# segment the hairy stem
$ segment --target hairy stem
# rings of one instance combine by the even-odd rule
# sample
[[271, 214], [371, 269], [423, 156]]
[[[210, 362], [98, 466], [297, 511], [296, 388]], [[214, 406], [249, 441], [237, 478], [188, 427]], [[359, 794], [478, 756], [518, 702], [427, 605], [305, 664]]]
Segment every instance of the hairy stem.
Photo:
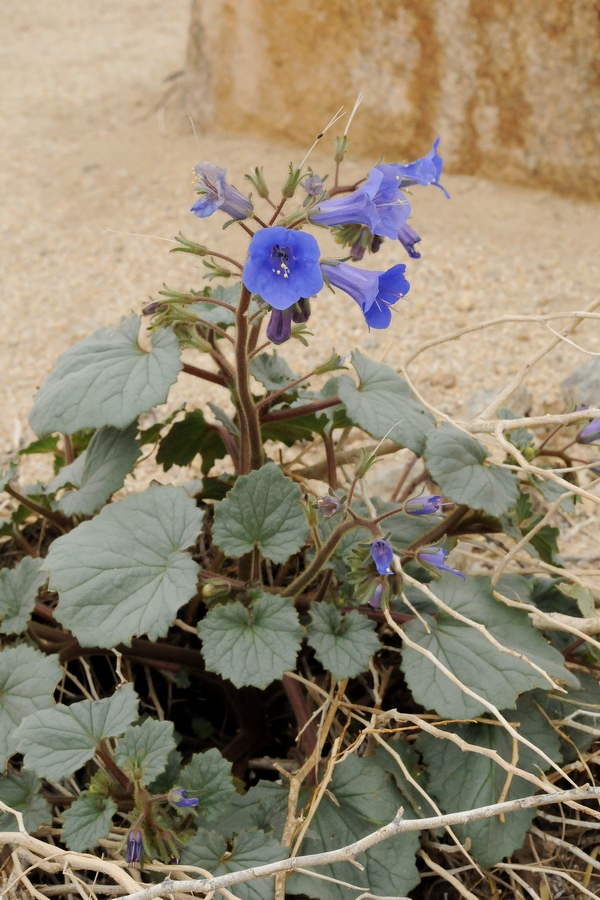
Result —
[[289, 409], [273, 411], [262, 416], [261, 421], [264, 424], [278, 421], [282, 421], [296, 418], [323, 410], [341, 404], [339, 397], [332, 397], [306, 404], [300, 407], [296, 407]]
[[293, 596], [299, 593], [309, 584], [310, 584], [319, 573], [324, 564], [329, 558], [344, 535], [350, 531], [359, 527], [370, 527], [371, 523], [365, 520], [356, 518], [357, 520], [341, 522], [331, 534], [329, 538], [317, 553], [312, 562], [306, 569], [306, 570], [295, 579], [281, 593], [282, 596]]
[[228, 386], [228, 381], [225, 376], [185, 363], [184, 362], [182, 370], [183, 372], [213, 383], [226, 387]]
[[64, 531], [70, 531], [72, 527], [68, 518], [59, 513], [54, 512], [46, 509], [29, 498], [19, 493], [8, 484], [3, 490], [24, 506], [55, 524]]
[[249, 380], [248, 353], [248, 338], [249, 332], [247, 316], [251, 296], [250, 291], [243, 285], [240, 300], [236, 313], [236, 335], [235, 346], [236, 380], [240, 414], [241, 435], [240, 440], [240, 474], [247, 474], [251, 471], [261, 467], [263, 460], [262, 442], [257, 411], [250, 391]]

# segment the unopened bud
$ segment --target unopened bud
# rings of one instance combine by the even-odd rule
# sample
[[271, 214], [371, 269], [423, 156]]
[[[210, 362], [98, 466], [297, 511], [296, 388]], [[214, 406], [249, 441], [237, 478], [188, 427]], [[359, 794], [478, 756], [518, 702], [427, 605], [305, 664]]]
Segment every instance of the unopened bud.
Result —
[[181, 245], [172, 249], [170, 252], [183, 252], [202, 257], [208, 255], [209, 251], [207, 247], [185, 238], [181, 232], [175, 237], [175, 241]]
[[142, 308], [142, 315], [149, 316], [154, 315], [160, 307], [161, 303], [160, 301], [152, 301]]
[[287, 199], [290, 199], [294, 194], [297, 188], [301, 178], [301, 170], [295, 167], [290, 162], [288, 176], [282, 190], [282, 196]]
[[266, 199], [269, 197], [269, 191], [262, 173], [262, 168], [255, 167], [253, 170], [253, 175], [246, 175], [245, 177], [254, 187], [261, 198]]

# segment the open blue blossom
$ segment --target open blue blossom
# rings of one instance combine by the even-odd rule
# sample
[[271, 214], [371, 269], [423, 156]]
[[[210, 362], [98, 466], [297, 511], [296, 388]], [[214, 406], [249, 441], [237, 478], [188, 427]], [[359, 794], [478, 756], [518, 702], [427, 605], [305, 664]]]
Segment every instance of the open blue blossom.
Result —
[[425, 186], [431, 184], [440, 188], [446, 197], [451, 197], [439, 182], [443, 167], [443, 162], [437, 151], [440, 141], [439, 136], [434, 142], [432, 150], [424, 157], [405, 165], [397, 164], [379, 165], [379, 169], [393, 175], [396, 179], [399, 186], [407, 186], [415, 184]]
[[399, 231], [410, 214], [410, 205], [399, 189], [399, 183], [394, 172], [382, 172], [377, 168], [371, 170], [365, 183], [349, 195], [333, 198], [320, 203], [310, 215], [311, 222], [327, 226], [338, 226], [357, 223], [368, 226], [372, 234], [397, 239]]
[[253, 206], [250, 200], [235, 188], [228, 184], [225, 179], [226, 170], [208, 162], [202, 162], [194, 167], [197, 182], [194, 189], [201, 195], [191, 208], [192, 212], [198, 217], [204, 218], [210, 216], [219, 209], [227, 215], [236, 220], [241, 220], [253, 215]]
[[588, 423], [579, 433], [577, 437], [577, 442], [585, 444], [592, 443], [600, 438], [600, 418], [595, 418]]
[[375, 272], [361, 269], [344, 263], [336, 265], [322, 264], [321, 269], [331, 285], [339, 288], [354, 298], [361, 308], [368, 326], [377, 329], [386, 329], [391, 321], [390, 307], [409, 292], [410, 286], [404, 275], [406, 267], [402, 264], [395, 265], [385, 272]]
[[413, 515], [426, 515], [438, 512], [442, 503], [442, 497], [438, 495], [411, 498], [404, 503], [404, 512]]
[[284, 228], [279, 225], [259, 230], [253, 237], [249, 246], [249, 256], [242, 273], [242, 282], [252, 292], [260, 295], [262, 299], [275, 309], [286, 310], [302, 298], [308, 298], [319, 292], [323, 286], [323, 280], [319, 264], [320, 253], [318, 243], [312, 235]]
[[292, 321], [293, 321], [291, 312], [287, 310], [272, 309], [271, 314], [266, 330], [267, 339], [273, 343], [279, 345], [284, 343], [291, 338]]
[[399, 241], [404, 247], [411, 258], [417, 259], [420, 258], [421, 254], [413, 248], [415, 244], [421, 241], [420, 236], [407, 224], [406, 224], [400, 228], [397, 236]]
[[416, 555], [418, 560], [431, 566], [441, 571], [446, 571], [465, 579], [464, 574], [457, 570], [445, 565], [445, 561], [448, 551], [444, 548], [433, 546], [425, 546], [418, 551]]
[[199, 801], [197, 798], [188, 797], [188, 794], [186, 790], [177, 788], [171, 791], [169, 797], [174, 804], [179, 807], [194, 807], [198, 805]]
[[138, 868], [142, 857], [143, 847], [143, 841], [141, 831], [138, 829], [132, 829], [128, 834], [126, 844], [125, 860], [128, 865], [134, 868]]
[[390, 567], [393, 557], [393, 549], [389, 542], [383, 539], [378, 539], [372, 544], [370, 553], [380, 575], [394, 574]]

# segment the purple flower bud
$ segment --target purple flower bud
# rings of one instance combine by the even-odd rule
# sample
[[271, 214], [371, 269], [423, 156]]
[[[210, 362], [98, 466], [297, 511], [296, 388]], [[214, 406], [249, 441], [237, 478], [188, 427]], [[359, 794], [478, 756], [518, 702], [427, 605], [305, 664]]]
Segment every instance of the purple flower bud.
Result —
[[371, 240], [370, 247], [370, 251], [373, 255], [378, 252], [383, 242], [383, 238], [378, 235], [373, 235]]
[[324, 285], [319, 263], [320, 250], [317, 241], [312, 235], [278, 226], [272, 226], [258, 231], [251, 239], [248, 251], [248, 259], [243, 269], [242, 280], [246, 288], [255, 294], [259, 294], [266, 303], [278, 310], [286, 310], [302, 298], [308, 298], [318, 293]]
[[383, 588], [383, 584], [378, 583], [375, 588], [374, 592], [368, 604], [372, 609], [381, 609], [382, 601]]
[[465, 579], [464, 574], [457, 570], [446, 566], [445, 561], [448, 551], [444, 548], [433, 546], [426, 546], [417, 551], [416, 558], [420, 561], [441, 571], [446, 571]]
[[134, 868], [138, 868], [142, 858], [143, 847], [143, 843], [141, 831], [137, 828], [131, 830], [128, 834], [126, 842], [126, 850], [125, 859], [127, 864]]
[[407, 223], [398, 231], [398, 239], [404, 247], [411, 258], [417, 259], [421, 257], [421, 254], [414, 249], [415, 244], [421, 241], [420, 237]]
[[320, 196], [324, 190], [324, 185], [322, 180], [317, 174], [313, 174], [309, 177], [304, 179], [301, 183], [303, 187], [309, 196]]
[[413, 515], [428, 515], [439, 511], [442, 501], [442, 497], [437, 494], [432, 496], [424, 496], [410, 499], [405, 502], [404, 507], [404, 512]]
[[142, 308], [142, 314], [147, 316], [154, 315], [158, 309], [161, 304], [161, 301], [153, 301]]
[[199, 802], [197, 798], [189, 798], [186, 790], [182, 789], [175, 789], [170, 792], [169, 798], [177, 807], [193, 807], [197, 806]]
[[340, 512], [344, 509], [345, 503], [337, 497], [328, 495], [321, 498], [314, 504], [314, 508], [317, 508], [323, 517], [327, 519]]
[[577, 442], [584, 444], [592, 443], [600, 438], [600, 418], [595, 418], [586, 425], [579, 433], [577, 437]]
[[236, 220], [241, 220], [247, 218], [253, 214], [253, 206], [250, 200], [225, 181], [226, 170], [208, 162], [203, 162], [193, 167], [197, 181], [195, 189], [201, 196], [190, 209], [197, 217], [206, 218], [219, 209], [227, 215]]
[[304, 323], [309, 320], [311, 312], [310, 301], [306, 298], [301, 298], [292, 308], [292, 321], [295, 323]]
[[379, 539], [374, 541], [371, 547], [371, 556], [375, 564], [380, 575], [393, 574], [390, 565], [392, 561], [394, 552], [392, 547], [389, 542], [383, 539]]
[[289, 311], [283, 311], [273, 308], [267, 327], [266, 332], [267, 338], [272, 342], [278, 345], [283, 343], [290, 339], [291, 335], [292, 320], [293, 318]]

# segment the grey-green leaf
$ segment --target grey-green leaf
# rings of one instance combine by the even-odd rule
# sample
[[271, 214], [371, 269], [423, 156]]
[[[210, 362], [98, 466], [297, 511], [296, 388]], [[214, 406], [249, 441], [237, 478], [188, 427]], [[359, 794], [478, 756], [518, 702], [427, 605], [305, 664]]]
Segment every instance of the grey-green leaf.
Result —
[[127, 684], [117, 690], [111, 697], [98, 701], [85, 700], [67, 706], [60, 704], [28, 716], [18, 729], [15, 735], [19, 751], [25, 755], [25, 766], [38, 774], [51, 780], [57, 780], [69, 776], [92, 758], [97, 747], [104, 738], [119, 736], [138, 715], [138, 698], [131, 684]]
[[143, 786], [147, 785], [156, 778], [165, 770], [170, 752], [175, 749], [175, 741], [173, 735], [173, 723], [169, 721], [159, 721], [148, 717], [141, 725], [134, 725], [129, 727], [120, 741], [115, 753], [115, 761], [132, 780], [138, 780]]
[[105, 798], [85, 790], [63, 814], [64, 824], [62, 838], [70, 850], [78, 852], [92, 851], [100, 839], [106, 837], [110, 831], [113, 817], [117, 810], [117, 805], [109, 798]]
[[308, 627], [308, 644], [314, 648], [318, 661], [338, 680], [354, 677], [367, 669], [372, 655], [380, 649], [380, 643], [375, 628], [375, 624], [355, 610], [343, 615], [332, 603], [312, 603], [311, 610], [311, 623]]
[[[450, 613], [443, 612], [428, 621], [429, 632], [421, 621], [415, 619], [404, 626], [407, 636], [420, 646], [429, 651], [466, 686], [499, 708], [514, 708], [517, 695], [538, 686], [550, 687], [546, 678], [523, 659], [495, 648], [485, 636], [471, 626], [454, 618]], [[526, 612], [505, 606], [494, 598], [491, 583], [487, 577], [467, 577], [465, 581], [445, 573], [441, 580], [429, 585], [434, 593], [454, 610], [484, 626], [501, 645], [522, 654], [554, 678], [573, 685], [577, 679], [565, 668], [563, 656], [550, 645], [541, 633], [533, 628]], [[482, 714], [487, 710], [483, 703], [467, 695], [428, 659], [412, 647], [405, 646], [402, 652], [402, 668], [415, 701], [428, 709], [435, 709], [441, 717], [468, 718]]]
[[67, 515], [91, 515], [122, 487], [126, 477], [132, 470], [141, 453], [140, 444], [136, 441], [137, 427], [136, 423], [132, 423], [129, 427], [123, 430], [112, 427], [106, 427], [97, 431], [85, 452], [72, 464], [63, 468], [55, 480], [48, 485], [48, 490], [57, 490], [59, 485], [54, 482], [61, 480], [63, 485], [68, 481], [78, 489], [65, 493], [58, 503], [59, 509]]
[[[474, 752], [465, 752], [449, 741], [422, 734], [417, 741], [417, 746], [429, 768], [429, 792], [437, 799], [444, 813], [466, 810], [497, 803], [507, 782], [507, 772], [491, 759]], [[535, 810], [523, 810], [506, 815], [504, 824], [498, 817], [492, 817], [462, 826], [455, 826], [459, 837], [463, 841], [470, 837], [474, 854], [482, 866], [492, 866], [521, 846], [531, 823], [536, 814]], [[519, 723], [519, 733], [540, 748], [556, 762], [560, 759], [557, 734], [528, 694], [518, 700], [516, 719]], [[506, 761], [511, 762], [513, 751], [512, 737], [504, 729], [493, 724], [475, 724], [446, 726], [444, 730], [457, 734], [470, 744], [494, 750]], [[518, 765], [523, 770], [538, 775], [542, 760], [534, 751], [520, 743]], [[511, 779], [506, 800], [530, 796], [535, 793], [535, 786], [521, 777], [516, 776]], [[509, 716], [511, 720], [515, 718], [515, 713]]]
[[55, 368], [37, 394], [29, 418], [32, 429], [39, 437], [55, 431], [71, 434], [83, 428], [109, 426], [124, 429], [140, 414], [166, 401], [170, 386], [175, 382], [182, 367], [179, 357], [179, 343], [173, 330], [169, 328], [160, 329], [152, 334], [152, 349], [149, 353], [140, 348], [137, 341], [140, 320], [138, 316], [133, 316], [114, 328], [101, 328], [69, 349], [59, 357]]
[[481, 509], [493, 516], [499, 516], [515, 505], [519, 495], [517, 479], [513, 473], [496, 465], [483, 463], [489, 455], [485, 447], [473, 438], [448, 423], [444, 423], [428, 434], [425, 452], [425, 458], [432, 477], [446, 496], [460, 504], [466, 504], [474, 509]]
[[226, 498], [216, 505], [213, 538], [215, 542], [227, 555], [238, 557], [251, 552], [257, 545], [263, 556], [277, 563], [284, 563], [304, 546], [309, 529], [304, 512], [300, 504], [301, 492], [299, 485], [283, 474], [277, 465], [270, 463], [260, 469], [238, 479]]
[[291, 599], [271, 594], [264, 594], [246, 608], [239, 602], [214, 607], [199, 624], [198, 628], [203, 644], [202, 650], [208, 670], [217, 673], [230, 680], [238, 687], [251, 685], [262, 689], [294, 667], [304, 632]]
[[177, 611], [195, 594], [198, 568], [186, 549], [194, 545], [201, 528], [203, 514], [182, 487], [153, 485], [145, 491], [104, 507], [96, 517], [53, 542], [43, 567], [50, 572], [50, 587], [61, 595], [55, 616], [86, 646], [114, 647], [122, 642], [128, 643], [132, 635], [147, 633], [151, 639], [163, 636], [176, 617]]
[[[241, 833], [234, 839], [230, 853], [227, 849], [227, 845], [224, 838], [214, 832], [199, 829], [182, 853], [183, 864], [198, 866], [208, 870], [214, 877], [275, 862], [286, 858], [289, 851], [263, 832], [255, 829]], [[237, 884], [231, 889], [240, 900], [272, 900], [274, 889], [274, 878], [262, 878], [244, 883]]]
[[53, 694], [56, 685], [62, 677], [62, 672], [56, 655], [48, 656], [24, 644], [4, 650], [0, 653], [0, 767], [3, 768], [7, 757], [16, 752], [18, 744], [16, 729], [26, 718], [40, 710], [46, 710], [53, 705]]
[[[301, 848], [301, 854], [321, 853], [337, 849], [364, 837], [393, 820], [399, 807], [404, 807], [406, 817], [414, 819], [414, 813], [397, 786], [395, 779], [372, 760], [351, 756], [336, 767], [327, 794], [323, 797], [311, 822]], [[357, 861], [364, 867], [363, 871], [346, 862], [320, 867], [319, 871], [330, 878], [354, 884], [376, 896], [397, 897], [405, 895], [420, 882], [414, 858], [419, 845], [419, 833], [407, 833], [382, 842], [359, 856]], [[316, 896], [314, 879], [302, 874], [295, 873], [288, 880], [289, 893]], [[348, 900], [348, 889], [331, 881], [320, 881], [318, 891], [319, 900]]]
[[360, 388], [356, 386], [351, 378], [343, 376], [338, 379], [339, 396], [345, 405], [349, 417], [366, 432], [376, 438], [388, 437], [400, 446], [408, 447], [418, 455], [422, 455], [426, 437], [434, 425], [434, 419], [425, 407], [417, 401], [406, 382], [389, 367], [371, 360], [356, 350], [352, 355], [352, 361], [360, 380]]
[[[42, 786], [40, 779], [32, 772], [23, 769], [19, 774], [12, 773], [5, 777], [0, 777], [0, 800], [23, 815], [24, 825], [28, 832], [34, 833], [42, 823], [52, 824], [52, 811], [50, 806], [39, 792]], [[18, 831], [18, 825], [15, 816], [8, 812], [0, 813], [0, 831]]]
[[190, 796], [197, 797], [199, 801], [198, 810], [209, 822], [223, 814], [235, 792], [231, 776], [231, 763], [224, 758], [216, 748], [212, 748], [205, 753], [194, 754], [189, 764], [182, 769], [178, 781], [178, 786], [187, 791]]
[[269, 391], [276, 391], [285, 387], [293, 381], [297, 380], [297, 376], [292, 372], [284, 358], [279, 357], [276, 350], [271, 354], [267, 353], [263, 353], [254, 358], [250, 364], [250, 373]]
[[47, 573], [41, 570], [42, 560], [38, 558], [25, 557], [13, 569], [1, 569], [0, 574], [0, 633], [6, 634], [21, 633], [26, 629], [29, 618], [33, 610], [39, 589], [47, 579]]

